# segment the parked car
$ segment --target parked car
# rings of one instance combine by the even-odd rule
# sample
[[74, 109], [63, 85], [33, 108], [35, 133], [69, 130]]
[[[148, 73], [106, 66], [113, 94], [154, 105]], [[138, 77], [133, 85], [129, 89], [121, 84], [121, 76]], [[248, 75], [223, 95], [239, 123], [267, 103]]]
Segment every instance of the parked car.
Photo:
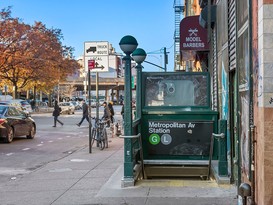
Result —
[[47, 102], [43, 102], [39, 101], [41, 102], [37, 103], [36, 110], [38, 112], [44, 112], [48, 113], [49, 112], [53, 112], [54, 108], [53, 107], [49, 107]]
[[75, 106], [75, 110], [79, 110], [82, 109], [82, 106], [80, 102], [76, 101], [69, 101]]
[[17, 99], [11, 99], [13, 100], [1, 101], [0, 100], [0, 104], [8, 105], [13, 106], [20, 110], [27, 112], [30, 112], [28, 113], [32, 112], [32, 110], [31, 106], [27, 100]]
[[99, 99], [99, 105], [102, 106], [105, 101], [104, 99]]
[[32, 112], [32, 110], [31, 106], [27, 100], [22, 100], [18, 99], [20, 100], [14, 100], [12, 101], [16, 101], [20, 102], [21, 105], [23, 110], [27, 112]]
[[20, 102], [16, 101], [9, 100], [7, 101], [0, 101], [0, 105], [7, 105], [12, 106], [17, 108], [18, 110], [23, 111], [23, 108]]
[[61, 109], [61, 114], [74, 114], [75, 112], [75, 106], [70, 102], [61, 102], [60, 101], [59, 106]]
[[12, 142], [12, 140], [16, 137], [22, 136], [26, 135], [27, 139], [32, 139], [35, 137], [36, 131], [36, 125], [35, 121], [31, 118], [30, 114], [17, 109], [16, 107], [8, 105], [0, 105], [0, 138], [4, 138], [4, 141], [8, 143]]
[[11, 100], [14, 98], [10, 95], [1, 95], [0, 93], [0, 101], [4, 101]]
[[91, 99], [91, 103], [90, 101], [91, 105], [91, 107], [95, 108], [97, 105], [96, 99]]
[[[91, 100], [90, 104], [92, 108], [95, 108], [96, 106], [96, 99], [91, 99]], [[86, 104], [89, 105], [89, 100], [86, 100]]]

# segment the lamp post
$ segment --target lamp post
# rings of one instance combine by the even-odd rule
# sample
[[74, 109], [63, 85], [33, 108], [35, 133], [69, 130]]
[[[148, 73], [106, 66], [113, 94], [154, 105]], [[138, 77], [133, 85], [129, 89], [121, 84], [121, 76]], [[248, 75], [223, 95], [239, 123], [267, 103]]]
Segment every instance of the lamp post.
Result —
[[[131, 136], [132, 134], [132, 102], [131, 81], [132, 81], [131, 76], [131, 56], [132, 52], [136, 49], [138, 45], [137, 41], [133, 36], [127, 35], [120, 40], [119, 44], [121, 49], [126, 55], [123, 59], [125, 62], [125, 82], [124, 115], [124, 136]], [[130, 183], [134, 184], [133, 171], [133, 166], [132, 145], [132, 140], [128, 138], [124, 138], [124, 176], [123, 180], [125, 185], [125, 183], [131, 184]]]
[[137, 92], [136, 97], [137, 95], [136, 104], [136, 119], [139, 119], [141, 116], [141, 112], [142, 104], [141, 93], [142, 77], [142, 66], [141, 64], [145, 59], [147, 55], [145, 51], [141, 48], [137, 48], [132, 54], [132, 58], [134, 59], [137, 64], [136, 68], [137, 70], [137, 86], [136, 88]]

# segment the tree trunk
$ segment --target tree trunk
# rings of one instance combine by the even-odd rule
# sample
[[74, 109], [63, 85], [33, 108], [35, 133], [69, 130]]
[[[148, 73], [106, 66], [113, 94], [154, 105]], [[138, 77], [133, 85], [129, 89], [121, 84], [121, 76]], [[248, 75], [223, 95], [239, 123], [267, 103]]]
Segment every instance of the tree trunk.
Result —
[[18, 97], [18, 86], [15, 84], [13, 84], [13, 99], [17, 99]]
[[36, 86], [34, 86], [33, 93], [33, 99], [36, 100]]

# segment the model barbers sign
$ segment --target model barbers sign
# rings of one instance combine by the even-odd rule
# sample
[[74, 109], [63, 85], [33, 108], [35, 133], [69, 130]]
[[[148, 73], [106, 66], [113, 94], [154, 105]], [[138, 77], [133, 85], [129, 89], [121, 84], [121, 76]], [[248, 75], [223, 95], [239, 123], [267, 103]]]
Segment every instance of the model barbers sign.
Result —
[[181, 21], [180, 26], [180, 51], [187, 50], [202, 51], [209, 50], [209, 45], [207, 41], [207, 30], [200, 26], [199, 21], [199, 16], [189, 16], [191, 17], [186, 17]]

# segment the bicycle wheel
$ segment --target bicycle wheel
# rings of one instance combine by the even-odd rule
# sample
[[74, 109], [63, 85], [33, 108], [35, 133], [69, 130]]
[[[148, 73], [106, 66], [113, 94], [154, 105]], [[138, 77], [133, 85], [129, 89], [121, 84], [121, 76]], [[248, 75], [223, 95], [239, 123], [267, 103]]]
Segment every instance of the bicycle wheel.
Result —
[[106, 129], [104, 127], [103, 133], [102, 134], [105, 145], [106, 148], [108, 148], [108, 138]]
[[98, 141], [100, 150], [103, 150], [105, 147], [105, 142], [103, 138], [101, 137], [103, 136], [100, 136], [100, 140]]

